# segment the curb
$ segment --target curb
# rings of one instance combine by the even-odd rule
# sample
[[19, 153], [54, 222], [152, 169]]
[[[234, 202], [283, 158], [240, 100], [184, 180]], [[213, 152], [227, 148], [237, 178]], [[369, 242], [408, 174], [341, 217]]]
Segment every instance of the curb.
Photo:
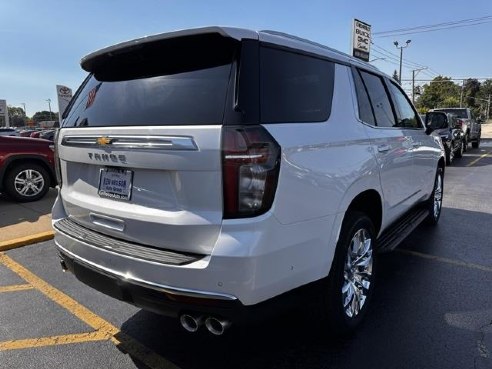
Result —
[[39, 242], [50, 240], [54, 238], [54, 231], [47, 231], [28, 236], [16, 238], [14, 239], [0, 242], [0, 252], [9, 250], [36, 243]]

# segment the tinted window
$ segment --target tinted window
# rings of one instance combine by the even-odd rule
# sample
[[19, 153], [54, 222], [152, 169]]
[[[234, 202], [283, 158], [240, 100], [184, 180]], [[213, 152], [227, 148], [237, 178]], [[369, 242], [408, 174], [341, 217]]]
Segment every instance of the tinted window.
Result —
[[407, 128], [422, 128], [416, 113], [412, 107], [405, 94], [394, 83], [390, 83], [390, 87], [392, 94], [394, 98], [394, 102], [397, 108], [397, 119], [398, 117], [397, 125], [398, 127]]
[[435, 111], [439, 111], [456, 115], [459, 118], [468, 118], [466, 109], [435, 109]]
[[377, 126], [386, 127], [395, 127], [395, 120], [391, 104], [382, 80], [381, 78], [375, 75], [361, 71], [361, 75], [367, 89], [372, 106], [373, 107]]
[[83, 62], [84, 67], [92, 72], [89, 80], [77, 94], [66, 115], [64, 126], [110, 126], [222, 124], [231, 69], [237, 47], [231, 40], [214, 34], [172, 39], [146, 44], [112, 53], [103, 54]]
[[357, 70], [353, 75], [358, 100], [359, 118], [364, 122], [374, 125], [376, 124], [373, 111], [369, 99], [368, 95], [362, 80]]
[[327, 121], [330, 112], [333, 92], [334, 64], [325, 60], [272, 48], [262, 47], [260, 53], [260, 107], [261, 121], [266, 123], [285, 122], [312, 122]]

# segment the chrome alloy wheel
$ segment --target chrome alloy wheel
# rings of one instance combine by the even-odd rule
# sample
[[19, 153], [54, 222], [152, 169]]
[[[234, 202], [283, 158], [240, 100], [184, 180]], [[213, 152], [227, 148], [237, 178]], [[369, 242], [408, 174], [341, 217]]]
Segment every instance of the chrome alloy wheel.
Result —
[[442, 175], [438, 174], [436, 178], [434, 190], [434, 201], [433, 212], [434, 218], [436, 218], [437, 219], [440, 213], [442, 204]]
[[349, 245], [344, 270], [344, 279], [342, 287], [342, 292], [343, 308], [346, 315], [351, 318], [357, 316], [365, 304], [371, 284], [372, 277], [373, 257], [373, 244], [369, 233], [366, 229], [362, 228], [355, 233]]
[[35, 196], [41, 192], [45, 186], [45, 182], [43, 177], [41, 173], [33, 169], [25, 169], [17, 174], [14, 180], [14, 186], [17, 193], [23, 196], [30, 197]]

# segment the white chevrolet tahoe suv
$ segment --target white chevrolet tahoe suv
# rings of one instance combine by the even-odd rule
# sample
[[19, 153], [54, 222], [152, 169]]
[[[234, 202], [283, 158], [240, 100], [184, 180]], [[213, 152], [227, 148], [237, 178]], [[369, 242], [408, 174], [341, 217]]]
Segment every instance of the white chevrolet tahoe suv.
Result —
[[118, 44], [84, 56], [80, 64], [89, 74], [70, 103], [56, 138], [57, 172], [60, 190], [52, 212], [56, 244], [64, 270], [71, 270], [79, 280], [104, 293], [143, 308], [178, 318], [184, 328], [192, 333], [202, 327], [219, 336], [230, 324], [260, 317], [262, 313], [284, 306], [286, 302], [307, 303], [302, 291], [309, 291], [309, 298], [332, 331], [346, 333], [354, 330], [368, 309], [377, 270], [377, 251], [391, 250], [423, 220], [436, 225], [441, 211], [445, 161], [440, 139], [427, 131], [406, 95], [394, 81], [370, 65], [322, 45], [277, 32], [211, 27], [160, 34]]

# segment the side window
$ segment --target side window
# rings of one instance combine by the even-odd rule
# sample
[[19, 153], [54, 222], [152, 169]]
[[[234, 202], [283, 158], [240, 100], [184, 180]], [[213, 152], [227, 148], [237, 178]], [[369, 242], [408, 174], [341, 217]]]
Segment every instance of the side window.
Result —
[[422, 128], [417, 116], [417, 113], [415, 112], [406, 96], [394, 83], [390, 82], [390, 89], [394, 99], [394, 102], [397, 108], [397, 118], [398, 116], [397, 126], [403, 128]]
[[358, 102], [359, 118], [364, 122], [372, 125], [376, 125], [376, 121], [374, 117], [374, 113], [365, 87], [361, 78], [358, 71], [354, 71], [353, 75], [357, 97]]
[[261, 47], [260, 52], [260, 107], [261, 121], [265, 123], [300, 122], [322, 122], [327, 120], [330, 114], [333, 94], [334, 76], [334, 63], [326, 60], [269, 47]]
[[361, 76], [367, 89], [371, 103], [373, 108], [377, 126], [382, 127], [396, 127], [395, 119], [392, 107], [381, 77], [362, 71], [360, 71]]

